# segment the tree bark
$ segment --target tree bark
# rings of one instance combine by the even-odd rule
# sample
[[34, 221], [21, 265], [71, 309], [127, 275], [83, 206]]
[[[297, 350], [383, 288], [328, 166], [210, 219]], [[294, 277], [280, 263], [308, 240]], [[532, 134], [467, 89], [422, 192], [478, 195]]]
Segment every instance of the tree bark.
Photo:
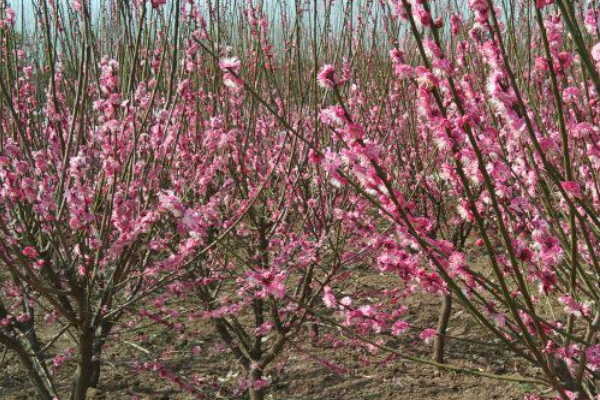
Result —
[[262, 376], [262, 370], [255, 368], [250, 371], [250, 381], [249, 394], [250, 400], [264, 400], [265, 396], [265, 392], [264, 388], [257, 389], [255, 383], [261, 380]]
[[441, 307], [438, 322], [437, 331], [437, 335], [435, 339], [434, 348], [434, 361], [440, 363], [444, 363], [445, 348], [446, 340], [446, 334], [449, 320], [451, 315], [452, 301], [452, 296], [449, 294], [444, 296]]
[[93, 375], [94, 340], [95, 336], [94, 329], [90, 327], [84, 327], [79, 338], [79, 343], [77, 367], [72, 395], [72, 400], [86, 400], [87, 390], [91, 387]]
[[[25, 370], [39, 398], [43, 400], [51, 400], [57, 396], [50, 374], [44, 360], [44, 356], [43, 351], [36, 333], [32, 317], [29, 321], [16, 323], [14, 331], [14, 335], [7, 335], [0, 333], [0, 343], [7, 347], [7, 349], [14, 352]], [[0, 319], [8, 316], [7, 311], [2, 302], [0, 302]]]
[[90, 386], [96, 388], [99, 383], [101, 372], [101, 357], [104, 345], [111, 330], [113, 325], [111, 322], [103, 321], [96, 335], [93, 348], [92, 371], [92, 376]]
[[24, 352], [20, 351], [16, 351], [17, 356], [25, 369], [29, 378], [37, 393], [38, 397], [42, 400], [53, 400], [56, 396], [55, 388], [53, 387], [47, 370], [43, 364], [35, 357], [30, 357]]

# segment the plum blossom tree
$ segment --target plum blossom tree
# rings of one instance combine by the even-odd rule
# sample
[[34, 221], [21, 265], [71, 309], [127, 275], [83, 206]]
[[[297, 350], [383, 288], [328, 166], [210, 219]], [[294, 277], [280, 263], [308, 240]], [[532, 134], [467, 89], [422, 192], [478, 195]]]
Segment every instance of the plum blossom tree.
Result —
[[[277, 373], [277, 360], [287, 352], [301, 351], [306, 342], [373, 353], [386, 351], [402, 359], [480, 376], [546, 386], [560, 399], [595, 399], [600, 346], [598, 177], [600, 136], [599, 11], [594, 0], [490, 1], [393, 0], [388, 2], [288, 2], [273, 13], [260, 1], [107, 1], [96, 9], [87, 1], [60, 3], [44, 0], [36, 4], [33, 31], [19, 31], [17, 12], [0, 2], [0, 344], [16, 355], [40, 398], [86, 399], [89, 388], [99, 385], [105, 349], [140, 319], [165, 326], [174, 333], [193, 339], [195, 321], [209, 322], [242, 371], [239, 389], [254, 400], [264, 399]], [[447, 339], [503, 349], [529, 367], [502, 376], [478, 367], [457, 366], [444, 350]], [[140, 357], [127, 360], [139, 371], [154, 370], [184, 391], [203, 398], [208, 392], [159, 361]], [[437, 320], [424, 327], [412, 320], [411, 300], [427, 297], [443, 302]], [[480, 329], [476, 340], [448, 334], [453, 309], [461, 308]], [[433, 361], [398, 343], [411, 335], [428, 351], [433, 344]], [[377, 288], [369, 291], [363, 283], [374, 276]], [[74, 375], [66, 384], [60, 369]], [[178, 306], [182, 300], [190, 304], [183, 313]]]

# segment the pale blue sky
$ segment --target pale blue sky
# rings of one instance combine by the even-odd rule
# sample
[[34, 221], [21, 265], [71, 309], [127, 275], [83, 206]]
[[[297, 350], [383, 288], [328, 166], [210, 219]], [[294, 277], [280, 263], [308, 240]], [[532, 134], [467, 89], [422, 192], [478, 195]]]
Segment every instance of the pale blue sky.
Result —
[[[23, 17], [24, 24], [30, 24], [35, 17], [36, 7], [39, 6], [39, 0], [6, 0], [9, 6], [16, 11], [18, 24], [20, 25]], [[92, 11], [95, 7], [97, 9], [100, 3], [106, 0], [90, 0], [90, 4], [92, 5]], [[72, 0], [54, 0], [58, 3], [63, 4], [70, 2]]]

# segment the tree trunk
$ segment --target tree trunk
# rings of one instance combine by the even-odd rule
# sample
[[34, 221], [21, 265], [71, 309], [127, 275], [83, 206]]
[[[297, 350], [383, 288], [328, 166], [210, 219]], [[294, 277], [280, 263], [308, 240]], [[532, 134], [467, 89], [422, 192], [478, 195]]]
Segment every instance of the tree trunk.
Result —
[[264, 388], [260, 387], [260, 389], [256, 387], [255, 383], [261, 380], [262, 376], [262, 371], [259, 369], [252, 369], [249, 374], [250, 382], [249, 392], [250, 400], [265, 400], [265, 392]]
[[94, 350], [94, 340], [95, 338], [94, 329], [90, 327], [84, 327], [79, 338], [78, 359], [74, 385], [71, 400], [86, 400], [87, 391], [92, 385], [93, 372], [94, 368], [93, 364]]
[[43, 363], [40, 362], [38, 358], [29, 356], [23, 351], [15, 351], [21, 363], [26, 370], [29, 378], [36, 392], [39, 399], [44, 400], [52, 400], [57, 396], [49, 375], [48, 371]]
[[103, 321], [96, 335], [93, 348], [92, 372], [92, 376], [90, 386], [96, 388], [99, 383], [101, 372], [101, 358], [103, 347], [111, 330], [113, 325], [111, 322]]
[[445, 337], [448, 325], [449, 320], [451, 315], [452, 301], [452, 296], [449, 294], [444, 296], [441, 307], [440, 312], [437, 329], [437, 335], [435, 339], [434, 348], [434, 361], [440, 363], [444, 363], [445, 346], [446, 340], [445, 342], [446, 337]]
[[250, 399], [251, 400], [264, 400], [265, 396], [265, 392], [264, 389], [256, 389], [252, 387], [249, 389]]
[[[28, 310], [31, 317], [30, 321], [21, 322], [17, 322], [11, 335], [0, 333], [0, 344], [3, 344], [9, 350], [14, 352], [27, 373], [33, 387], [37, 393], [37, 397], [43, 400], [51, 400], [57, 396], [55, 387], [54, 386], [44, 359], [44, 355], [33, 324], [33, 310]], [[8, 312], [4, 306], [0, 301], [0, 319], [8, 317]]]
[[37, 393], [38, 397], [43, 400], [51, 400], [57, 396], [50, 374], [44, 360], [44, 356], [41, 351], [41, 347], [32, 326], [30, 330], [24, 332], [20, 339], [14, 339], [7, 338], [1, 341], [11, 350], [15, 352], [20, 362], [25, 369], [30, 380]]

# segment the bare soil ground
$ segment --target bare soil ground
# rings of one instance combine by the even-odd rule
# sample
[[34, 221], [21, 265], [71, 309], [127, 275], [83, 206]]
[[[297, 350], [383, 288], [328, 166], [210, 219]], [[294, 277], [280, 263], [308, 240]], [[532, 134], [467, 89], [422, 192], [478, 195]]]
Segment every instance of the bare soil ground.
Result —
[[[525, 394], [540, 389], [527, 385], [497, 381], [450, 371], [440, 371], [435, 368], [403, 361], [399, 357], [381, 353], [375, 355], [349, 347], [334, 349], [329, 345], [304, 341], [302, 350], [290, 348], [275, 361], [285, 367], [281, 372], [271, 372], [272, 382], [270, 396], [271, 400], [413, 400], [417, 399], [454, 400], [522, 399]], [[151, 327], [144, 338], [127, 339], [125, 334], [107, 350], [100, 387], [90, 393], [94, 399], [129, 399], [133, 398], [149, 400], [182, 400], [203, 398], [197, 395], [185, 394], [174, 384], [162, 378], [154, 371], [136, 372], [129, 361], [133, 358], [148, 361], [159, 358], [174, 372], [189, 381], [194, 375], [206, 385], [225, 389], [206, 398], [234, 398], [239, 370], [230, 354], [222, 348], [211, 326], [198, 322], [195, 335], [190, 338], [178, 337], [164, 327]], [[467, 342], [450, 340], [447, 349], [447, 361], [454, 365], [472, 368], [481, 368], [497, 374], [515, 374], [525, 368], [508, 353]], [[24, 373], [9, 353], [0, 368], [0, 400], [27, 400], [35, 398]], [[435, 326], [439, 304], [437, 299], [429, 297], [415, 300], [411, 320], [422, 326]], [[451, 322], [449, 334], [454, 336], [480, 338], [482, 331], [468, 316], [456, 308]], [[412, 333], [399, 341], [391, 341], [387, 344], [426, 358], [431, 357], [422, 346], [411, 346], [417, 335]], [[323, 359], [340, 366], [343, 371], [335, 370], [324, 366]], [[68, 366], [60, 373], [66, 376], [73, 371]], [[163, 354], [166, 348], [170, 354]]]

